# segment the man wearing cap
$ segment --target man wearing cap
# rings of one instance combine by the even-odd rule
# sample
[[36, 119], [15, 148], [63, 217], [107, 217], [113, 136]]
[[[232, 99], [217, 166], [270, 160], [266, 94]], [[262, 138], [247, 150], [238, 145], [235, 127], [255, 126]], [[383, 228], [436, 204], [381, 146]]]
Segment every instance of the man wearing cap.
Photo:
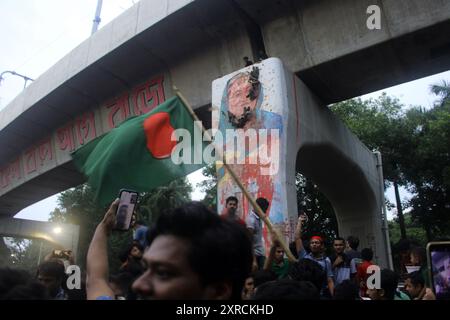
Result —
[[333, 296], [334, 292], [334, 283], [333, 278], [332, 265], [330, 259], [324, 255], [324, 242], [321, 236], [316, 235], [311, 237], [310, 242], [310, 253], [307, 253], [303, 245], [302, 237], [302, 233], [301, 229], [303, 224], [307, 217], [303, 214], [299, 216], [299, 217], [295, 233], [295, 238], [296, 250], [297, 250], [299, 259], [309, 259], [314, 261], [321, 265], [327, 276], [327, 281], [326, 288], [329, 290], [322, 290], [321, 295], [327, 297]]

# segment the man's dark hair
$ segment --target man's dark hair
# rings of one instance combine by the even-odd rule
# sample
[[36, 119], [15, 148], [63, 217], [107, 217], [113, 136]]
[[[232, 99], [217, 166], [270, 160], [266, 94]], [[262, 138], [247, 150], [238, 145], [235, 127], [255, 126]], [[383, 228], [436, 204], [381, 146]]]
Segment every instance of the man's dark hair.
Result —
[[256, 203], [257, 203], [264, 213], [266, 213], [267, 210], [269, 206], [269, 201], [265, 198], [261, 197], [256, 199]]
[[311, 282], [307, 281], [297, 281], [289, 279], [280, 280], [268, 282], [262, 285], [257, 289], [255, 294], [253, 300], [320, 300], [319, 290]]
[[399, 277], [394, 271], [387, 269], [382, 269], [380, 275], [381, 280], [380, 283], [381, 289], [383, 289], [385, 293], [385, 296], [387, 300], [392, 300], [394, 299], [398, 284], [399, 278]]
[[289, 271], [289, 275], [291, 279], [298, 281], [309, 281], [314, 284], [319, 292], [323, 287], [327, 280], [326, 274], [322, 267], [316, 262], [312, 260], [308, 259], [300, 259], [299, 261], [292, 264]]
[[140, 241], [133, 241], [133, 242], [125, 247], [120, 253], [118, 257], [121, 262], [123, 263], [127, 261], [131, 252], [134, 247], [136, 247], [142, 252], [144, 251], [144, 247], [138, 242]]
[[410, 279], [411, 283], [416, 287], [419, 285], [423, 287], [425, 287], [425, 281], [421, 272], [419, 271], [415, 271], [406, 275], [405, 280], [408, 279]]
[[137, 225], [146, 226], [146, 222], [144, 220], [140, 219], [136, 221], [135, 225]]
[[40, 264], [38, 268], [38, 276], [39, 274], [43, 274], [47, 276], [53, 277], [57, 279], [64, 279], [65, 275], [65, 268], [63, 264], [59, 262], [53, 261], [49, 260], [51, 261], [46, 261]]
[[366, 261], [371, 261], [373, 258], [373, 253], [372, 249], [368, 248], [364, 248], [363, 250], [362, 248], [361, 254], [361, 258]]
[[131, 291], [131, 287], [133, 282], [136, 278], [132, 273], [128, 272], [120, 272], [119, 274], [113, 275], [110, 276], [109, 281], [117, 285], [124, 294], [124, 297], [128, 297], [130, 295]]
[[357, 249], [359, 245], [359, 238], [358, 238], [354, 236], [348, 236], [347, 239], [347, 241], [351, 249], [356, 250], [357, 250]]
[[0, 300], [44, 300], [49, 299], [47, 288], [35, 279], [28, 273], [26, 271], [7, 268], [0, 268]]
[[359, 298], [359, 289], [357, 285], [351, 280], [348, 279], [343, 281], [335, 287], [335, 289], [333, 299], [336, 300], [358, 300]]
[[224, 280], [232, 282], [232, 299], [240, 299], [242, 290], [245, 280], [250, 273], [253, 259], [252, 255], [253, 251], [251, 242], [244, 227], [236, 223], [222, 219], [216, 214], [208, 210], [206, 206], [199, 202], [191, 202], [172, 211], [161, 214], [153, 228], [148, 233], [149, 245], [160, 235], [171, 235], [186, 239], [190, 244], [190, 251], [187, 257], [192, 270], [198, 274], [203, 285], [216, 283]]
[[418, 257], [420, 265], [422, 265], [426, 264], [427, 260], [426, 249], [422, 247], [413, 247], [411, 250], [411, 254], [412, 254]]
[[334, 244], [334, 241], [343, 241], [345, 245], [345, 239], [341, 237], [336, 237], [333, 241]]
[[227, 204], [231, 201], [235, 201], [237, 205], [238, 201], [237, 197], [233, 196], [229, 196], [226, 200], [226, 204]]
[[254, 286], [255, 288], [261, 286], [261, 285], [271, 281], [273, 281], [277, 279], [277, 276], [273, 271], [269, 270], [258, 270], [254, 272], [249, 276], [253, 277], [254, 281]]

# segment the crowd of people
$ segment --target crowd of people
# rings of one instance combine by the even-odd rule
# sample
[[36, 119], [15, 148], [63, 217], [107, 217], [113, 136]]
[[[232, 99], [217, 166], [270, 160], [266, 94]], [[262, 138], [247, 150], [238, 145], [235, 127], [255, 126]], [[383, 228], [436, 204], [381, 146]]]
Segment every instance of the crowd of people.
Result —
[[[358, 252], [359, 240], [353, 236], [334, 238], [332, 244], [333, 254], [327, 257], [324, 238], [317, 234], [306, 240], [302, 233], [307, 217], [303, 214], [299, 215], [294, 240], [290, 247], [297, 261], [289, 260], [283, 246], [274, 232], [271, 236], [270, 250], [267, 255], [263, 239], [263, 221], [255, 211], [251, 211], [244, 221], [237, 214], [239, 205], [237, 197], [231, 196], [226, 199], [224, 211], [219, 216], [199, 202], [192, 202], [161, 215], [153, 226], [147, 227], [141, 220], [134, 224], [134, 239], [119, 257], [121, 265], [117, 273], [110, 275], [108, 261], [108, 240], [113, 230], [119, 200], [114, 201], [97, 227], [89, 247], [86, 260], [86, 276], [82, 275], [81, 288], [71, 289], [67, 288], [66, 260], [72, 260], [70, 251], [65, 251], [66, 259], [53, 251], [39, 267], [35, 277], [24, 271], [2, 268], [0, 272], [0, 299], [78, 299], [98, 300], [161, 299], [255, 300], [414, 300], [435, 300], [427, 270], [425, 251], [422, 247], [411, 250], [411, 262], [421, 266], [419, 270], [408, 274], [402, 279], [393, 270], [381, 269], [378, 287], [368, 286], [369, 269], [374, 265], [372, 248], [364, 248]], [[271, 204], [263, 197], [255, 200], [265, 214]], [[404, 286], [398, 286], [401, 279]]]

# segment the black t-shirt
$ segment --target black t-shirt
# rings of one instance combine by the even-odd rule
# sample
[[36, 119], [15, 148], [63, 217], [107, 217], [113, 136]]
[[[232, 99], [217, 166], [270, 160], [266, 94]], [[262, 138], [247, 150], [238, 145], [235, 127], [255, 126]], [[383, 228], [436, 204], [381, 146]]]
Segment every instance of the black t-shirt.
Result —
[[[350, 268], [351, 259], [346, 253], [342, 253], [341, 256], [342, 256], [344, 261], [337, 267], [346, 267]], [[331, 261], [332, 265], [333, 265], [338, 256], [339, 255], [334, 254], [329, 257]]]

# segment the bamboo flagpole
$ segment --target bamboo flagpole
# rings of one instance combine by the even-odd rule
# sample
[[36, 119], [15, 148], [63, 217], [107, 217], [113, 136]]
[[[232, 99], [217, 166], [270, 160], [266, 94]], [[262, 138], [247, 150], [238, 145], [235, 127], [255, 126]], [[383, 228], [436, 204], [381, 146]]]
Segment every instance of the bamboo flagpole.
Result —
[[[216, 146], [212, 141], [210, 134], [208, 133], [188, 102], [177, 88], [173, 86], [174, 91], [186, 107], [189, 112], [207, 140], [211, 142], [215, 150], [216, 154], [216, 158], [222, 159], [223, 166], [225, 167], [233, 179], [237, 184], [256, 212], [260, 219], [264, 222], [268, 229], [270, 233], [275, 235], [276, 241], [277, 239], [285, 252], [290, 262], [296, 262], [297, 260], [292, 254], [289, 248], [286, 244], [282, 236], [280, 235], [278, 230], [274, 228], [270, 220], [264, 213], [252, 195], [248, 191], [234, 171], [229, 165], [226, 160], [221, 149], [216, 147]], [[275, 239], [272, 239], [273, 242]]]

